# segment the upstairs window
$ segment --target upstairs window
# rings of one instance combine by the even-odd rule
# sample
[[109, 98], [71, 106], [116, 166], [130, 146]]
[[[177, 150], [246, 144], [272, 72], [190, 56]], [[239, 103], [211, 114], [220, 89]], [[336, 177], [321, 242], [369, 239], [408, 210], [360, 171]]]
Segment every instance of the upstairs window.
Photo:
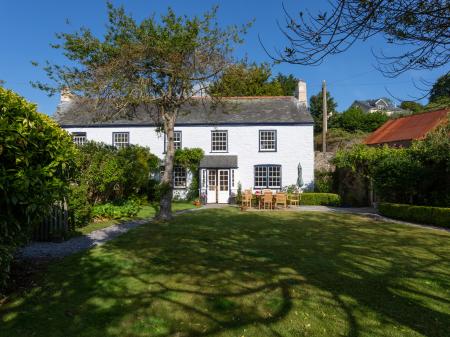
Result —
[[74, 132], [73, 134], [72, 132], [72, 136], [73, 142], [77, 145], [84, 145], [87, 141], [87, 139], [86, 132]]
[[259, 133], [259, 151], [264, 152], [273, 152], [277, 151], [277, 134], [276, 130], [260, 130]]
[[227, 152], [228, 150], [228, 132], [226, 131], [212, 131], [211, 136], [211, 151], [214, 152]]
[[256, 165], [254, 168], [254, 187], [257, 188], [277, 188], [277, 189], [281, 188], [281, 183], [282, 179], [281, 172], [281, 165]]
[[128, 146], [129, 146], [129, 132], [113, 132], [113, 146], [117, 147], [118, 148], [122, 148]]
[[[182, 131], [174, 131], [174, 146], [175, 150], [180, 149], [182, 149]], [[164, 152], [167, 152], [167, 137], [165, 134], [164, 139]]]

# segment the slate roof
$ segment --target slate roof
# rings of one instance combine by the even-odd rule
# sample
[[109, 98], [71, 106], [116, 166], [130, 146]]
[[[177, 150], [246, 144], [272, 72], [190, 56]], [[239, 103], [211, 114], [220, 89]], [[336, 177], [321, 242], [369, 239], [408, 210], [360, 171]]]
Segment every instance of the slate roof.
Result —
[[449, 111], [449, 108], [440, 110], [407, 116], [387, 121], [386, 123], [376, 130], [365, 139], [364, 143], [370, 145], [398, 142], [401, 141], [407, 141], [421, 139], [425, 137], [427, 133], [431, 131], [441, 124], [446, 122]]
[[[215, 109], [209, 99], [200, 99], [194, 104], [187, 105], [181, 109], [177, 121], [177, 125], [208, 125], [231, 124], [312, 124], [313, 120], [307, 108], [294, 97], [288, 96], [264, 96], [260, 97], [231, 97], [224, 99]], [[155, 125], [148, 112], [156, 107], [149, 105], [139, 107], [134, 111], [127, 112], [127, 116], [122, 116], [106, 121], [101, 121], [100, 116], [107, 114], [109, 108], [96, 109], [85, 100], [75, 99], [68, 102], [61, 103], [58, 107], [54, 117], [62, 127], [77, 126], [116, 126], [121, 125], [136, 126]]]
[[199, 166], [201, 168], [237, 168], [238, 166], [238, 159], [236, 155], [205, 155], [202, 159]]

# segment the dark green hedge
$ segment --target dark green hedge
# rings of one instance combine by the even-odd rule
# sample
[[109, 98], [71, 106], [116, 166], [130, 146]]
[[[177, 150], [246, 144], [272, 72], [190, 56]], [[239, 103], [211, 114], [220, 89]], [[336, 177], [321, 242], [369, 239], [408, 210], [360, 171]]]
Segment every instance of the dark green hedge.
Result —
[[300, 204], [303, 205], [318, 205], [335, 206], [339, 206], [341, 203], [341, 199], [339, 195], [331, 193], [314, 193], [306, 192], [301, 194]]
[[438, 225], [436, 226], [449, 227], [450, 229], [450, 208], [437, 207], [425, 206], [418, 206], [402, 204], [384, 203], [380, 203], [378, 207], [379, 213], [385, 216], [390, 217], [396, 219], [420, 223], [425, 224]]

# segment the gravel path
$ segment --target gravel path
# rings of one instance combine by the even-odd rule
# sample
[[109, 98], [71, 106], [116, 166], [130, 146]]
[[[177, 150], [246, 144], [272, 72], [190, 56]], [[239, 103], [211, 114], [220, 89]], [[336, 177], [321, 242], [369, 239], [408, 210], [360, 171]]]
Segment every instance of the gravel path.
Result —
[[[47, 242], [33, 242], [19, 250], [17, 257], [25, 259], [48, 259], [61, 258], [100, 245], [116, 237], [125, 233], [130, 230], [146, 223], [152, 222], [153, 218], [149, 218], [147, 219], [141, 219], [115, 225], [105, 228], [97, 230], [85, 235], [74, 237], [68, 240], [59, 243]], [[178, 214], [194, 211], [203, 208], [196, 208], [175, 212]]]

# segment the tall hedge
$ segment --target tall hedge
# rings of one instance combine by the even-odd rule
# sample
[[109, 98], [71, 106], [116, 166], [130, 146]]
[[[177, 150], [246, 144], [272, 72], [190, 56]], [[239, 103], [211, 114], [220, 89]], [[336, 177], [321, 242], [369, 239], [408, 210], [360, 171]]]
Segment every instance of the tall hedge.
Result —
[[53, 121], [48, 116], [38, 113], [35, 106], [11, 91], [0, 87], [0, 288], [5, 284], [12, 253], [15, 247], [26, 240], [33, 226], [39, 222], [45, 215], [46, 211], [52, 203], [62, 198], [68, 191], [68, 184], [74, 165], [74, 159], [76, 151], [70, 136]]
[[447, 123], [427, 135], [425, 139], [416, 141], [408, 148], [370, 147], [359, 144], [351, 149], [338, 151], [335, 158], [334, 163], [338, 169], [347, 169], [366, 179], [368, 187], [371, 182], [377, 195], [385, 202], [448, 207], [450, 203], [450, 123]]

